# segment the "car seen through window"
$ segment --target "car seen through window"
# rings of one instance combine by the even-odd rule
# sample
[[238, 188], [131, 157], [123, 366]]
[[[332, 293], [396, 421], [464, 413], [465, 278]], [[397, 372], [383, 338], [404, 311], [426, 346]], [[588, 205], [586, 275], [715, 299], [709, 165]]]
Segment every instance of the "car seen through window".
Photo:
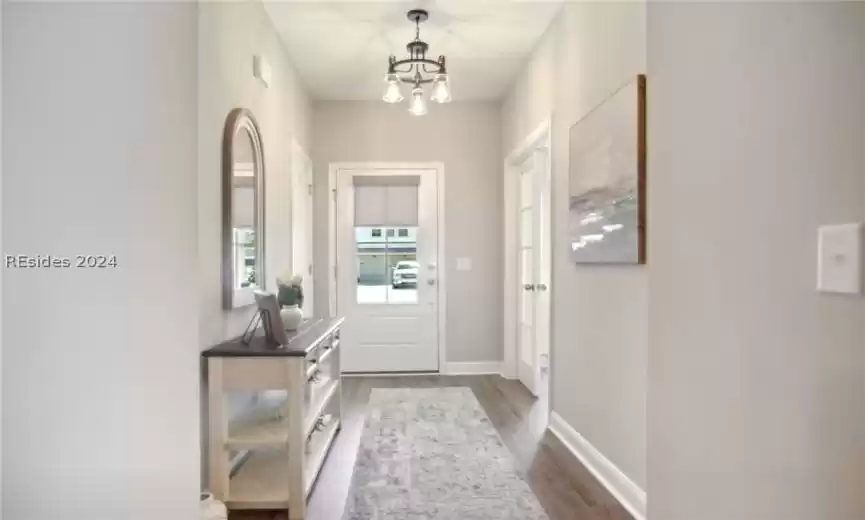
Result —
[[419, 266], [418, 262], [412, 261], [400, 261], [393, 267], [392, 285], [394, 289], [405, 287], [415, 287], [417, 283], [418, 268]]

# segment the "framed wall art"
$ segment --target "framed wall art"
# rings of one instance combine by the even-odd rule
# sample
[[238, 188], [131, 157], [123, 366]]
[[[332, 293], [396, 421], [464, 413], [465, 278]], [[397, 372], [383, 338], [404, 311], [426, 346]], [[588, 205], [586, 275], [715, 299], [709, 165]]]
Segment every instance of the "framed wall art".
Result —
[[574, 262], [580, 264], [645, 264], [646, 257], [646, 80], [644, 75], [639, 75], [611, 95], [570, 128], [569, 136], [569, 215], [568, 224], [571, 256]]

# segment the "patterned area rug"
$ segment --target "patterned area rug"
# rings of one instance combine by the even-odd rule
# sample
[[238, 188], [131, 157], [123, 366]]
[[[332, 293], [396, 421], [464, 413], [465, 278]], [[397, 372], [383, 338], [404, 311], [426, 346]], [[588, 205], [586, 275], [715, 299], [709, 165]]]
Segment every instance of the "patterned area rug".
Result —
[[509, 453], [470, 388], [454, 388], [406, 389], [373, 389], [370, 398], [370, 413], [363, 432], [343, 520], [549, 520], [526, 482], [518, 476]]

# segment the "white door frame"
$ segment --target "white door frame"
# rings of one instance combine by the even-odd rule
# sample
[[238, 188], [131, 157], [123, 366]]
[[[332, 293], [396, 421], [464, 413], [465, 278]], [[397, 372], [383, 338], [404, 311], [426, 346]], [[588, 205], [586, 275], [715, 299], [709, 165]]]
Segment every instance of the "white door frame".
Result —
[[[313, 248], [307, 251], [307, 259], [310, 264], [301, 270], [296, 264], [297, 256], [296, 256], [298, 237], [296, 231], [297, 208], [294, 206], [296, 190], [308, 188], [299, 185], [297, 175], [297, 165], [302, 164], [309, 168], [310, 194], [311, 212], [310, 216], [314, 219], [314, 201], [312, 189], [314, 181], [313, 163], [296, 139], [292, 137], [290, 167], [291, 199], [291, 217], [292, 265], [291, 269], [293, 274], [302, 274], [303, 278], [310, 282], [305, 286], [314, 288], [306, 296], [304, 307], [309, 313], [314, 313], [315, 300], [314, 296], [315, 286], [314, 236], [306, 237], [310, 239], [304, 247], [308, 249], [311, 244]], [[310, 233], [314, 235], [314, 221], [307, 223]]]
[[447, 268], [445, 252], [445, 202], [444, 198], [445, 188], [444, 163], [440, 162], [338, 162], [329, 164], [328, 233], [328, 255], [329, 273], [328, 296], [331, 315], [338, 316], [337, 299], [337, 275], [338, 259], [336, 243], [337, 237], [337, 194], [338, 179], [341, 172], [363, 170], [372, 174], [398, 171], [404, 174], [413, 170], [435, 170], [436, 176], [437, 226], [438, 230], [437, 253], [437, 322], [438, 329], [439, 373], [444, 373], [447, 365], [447, 348], [446, 323], [447, 309], [446, 288]]
[[[518, 378], [519, 349], [518, 332], [519, 316], [518, 312], [519, 294], [519, 286], [518, 277], [519, 261], [517, 253], [519, 240], [519, 226], [517, 209], [520, 200], [519, 185], [522, 162], [537, 150], [546, 149], [545, 183], [548, 188], [552, 188], [552, 156], [551, 119], [549, 116], [517, 146], [504, 160], [504, 249], [503, 253], [504, 265], [504, 292], [503, 319], [504, 356], [505, 360], [502, 376], [511, 379]], [[542, 217], [547, 224], [543, 230], [542, 242], [543, 246], [542, 256], [550, 265], [545, 266], [552, 274], [552, 211], [550, 202], [542, 206], [544, 210]], [[549, 284], [549, 298], [552, 303], [553, 286]], [[552, 327], [550, 311], [550, 321], [545, 324], [551, 332]], [[552, 363], [552, 345], [550, 345], [550, 366]], [[552, 344], [552, 333], [548, 336]], [[552, 370], [548, 370], [551, 378]]]

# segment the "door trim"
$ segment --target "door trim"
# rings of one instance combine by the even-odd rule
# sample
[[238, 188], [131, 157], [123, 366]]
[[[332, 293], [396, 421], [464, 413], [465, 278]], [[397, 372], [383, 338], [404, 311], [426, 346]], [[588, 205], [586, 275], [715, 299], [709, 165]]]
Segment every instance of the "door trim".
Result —
[[[525, 159], [539, 149], [546, 149], [546, 164], [544, 169], [548, 188], [552, 189], [552, 119], [548, 116], [542, 123], [517, 145], [505, 159], [503, 167], [504, 183], [504, 230], [503, 257], [504, 263], [503, 284], [503, 320], [504, 360], [502, 376], [511, 379], [518, 379], [518, 364], [520, 360], [518, 349], [518, 261], [516, 252], [519, 241], [519, 223], [516, 209], [519, 203], [519, 182], [520, 168]], [[544, 230], [543, 239], [545, 257], [550, 262], [549, 271], [552, 277], [552, 204], [547, 203], [543, 216], [548, 224]], [[552, 361], [553, 354], [552, 341], [552, 312], [550, 312], [549, 329], [549, 345], [548, 382], [552, 386]], [[549, 292], [550, 306], [552, 306], [554, 286], [550, 283]]]
[[[292, 137], [291, 148], [290, 171], [291, 197], [291, 228], [292, 232], [291, 241], [291, 273], [298, 274], [297, 258], [296, 254], [297, 246], [296, 224], [295, 220], [297, 208], [294, 207], [296, 190], [306, 188], [298, 184], [297, 171], [298, 162], [302, 162], [309, 170], [310, 190], [314, 190], [315, 182], [313, 164], [311, 159], [297, 140]], [[316, 280], [314, 232], [315, 234], [315, 207], [314, 192], [310, 191], [310, 203], [313, 207], [309, 208], [313, 220], [307, 224], [312, 235], [307, 245], [312, 245], [311, 249], [307, 251], [309, 266], [303, 266], [301, 273], [305, 280], [309, 279], [312, 289], [306, 300], [312, 300], [312, 305], [305, 303], [307, 309], [315, 313], [316, 300], [315, 296]], [[311, 265], [313, 273], [307, 272]]]
[[377, 162], [339, 162], [329, 163], [328, 194], [328, 300], [332, 315], [337, 315], [337, 272], [338, 262], [336, 242], [337, 236], [337, 226], [336, 209], [338, 180], [341, 172], [362, 170], [373, 173], [378, 172], [382, 174], [396, 170], [403, 172], [414, 170], [434, 170], [436, 176], [437, 236], [437, 287], [438, 369], [439, 373], [444, 373], [447, 363], [447, 339], [446, 328], [447, 304], [446, 291], [447, 277], [445, 211], [445, 171], [443, 162]]

